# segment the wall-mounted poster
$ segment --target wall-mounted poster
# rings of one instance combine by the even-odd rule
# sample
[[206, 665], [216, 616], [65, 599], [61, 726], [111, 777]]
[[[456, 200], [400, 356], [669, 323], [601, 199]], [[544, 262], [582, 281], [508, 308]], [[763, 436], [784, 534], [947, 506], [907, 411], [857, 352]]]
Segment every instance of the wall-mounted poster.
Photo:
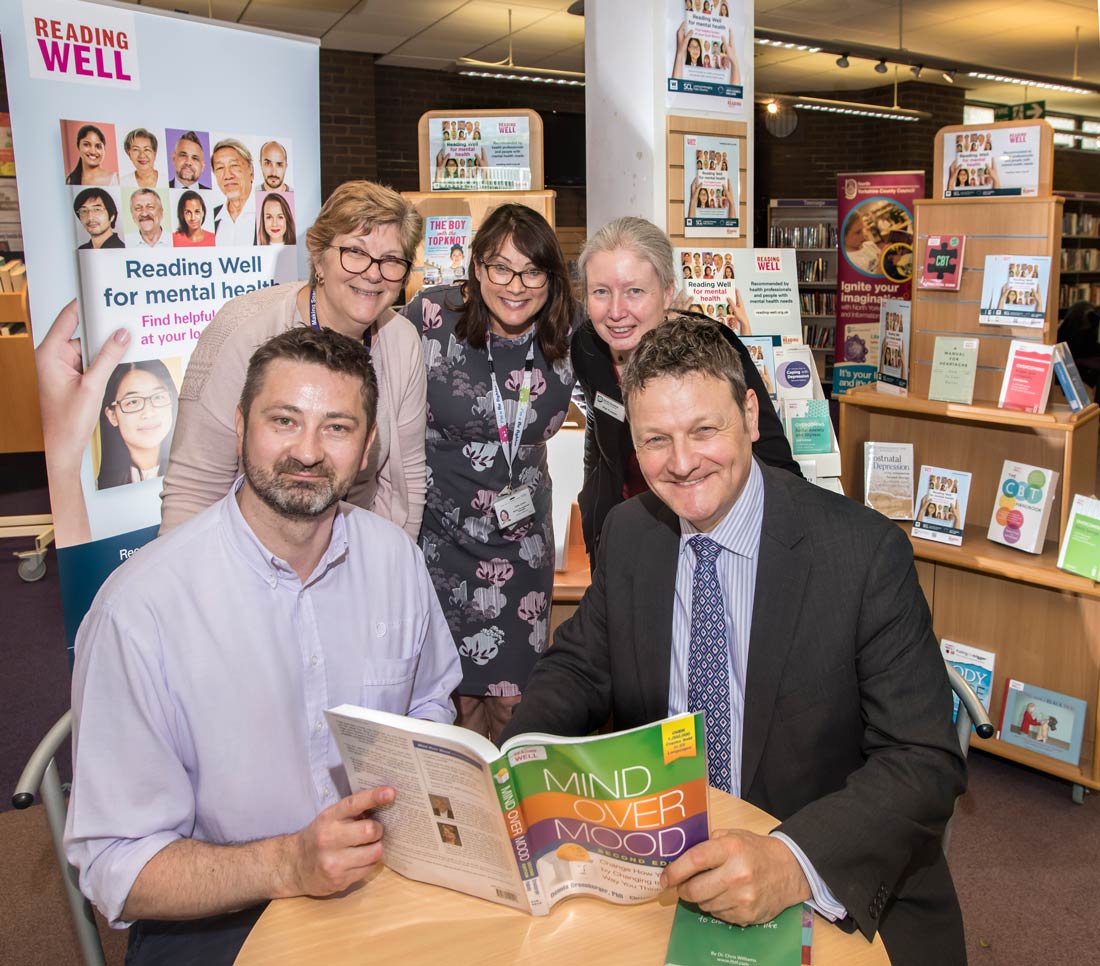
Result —
[[472, 220], [469, 216], [442, 216], [425, 218], [424, 253], [424, 286], [449, 284], [466, 278], [469, 264], [469, 247], [473, 237]]
[[751, 47], [753, 10], [747, 0], [666, 0], [666, 52], [668, 105], [740, 114], [747, 110], [745, 90], [752, 68], [752, 51]]
[[1044, 328], [1051, 262], [1050, 256], [986, 255], [979, 322], [988, 325], [1003, 325], [1032, 328]]
[[947, 198], [992, 196], [996, 195], [1035, 196], [1038, 192], [1040, 161], [1040, 128], [1031, 126], [1018, 128], [996, 127], [985, 130], [949, 131], [943, 133], [943, 196]]
[[736, 138], [698, 135], [684, 135], [684, 215], [685, 237], [740, 237], [739, 200], [739, 142]]
[[515, 191], [531, 189], [530, 124], [526, 116], [510, 117], [428, 118], [429, 149], [432, 162], [431, 191]]

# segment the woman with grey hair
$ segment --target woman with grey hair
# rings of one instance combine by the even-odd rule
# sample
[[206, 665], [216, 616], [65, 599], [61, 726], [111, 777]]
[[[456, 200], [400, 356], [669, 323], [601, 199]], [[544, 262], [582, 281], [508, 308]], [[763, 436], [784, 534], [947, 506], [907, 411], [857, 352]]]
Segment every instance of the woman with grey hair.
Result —
[[[588, 318], [575, 334], [571, 346], [572, 365], [587, 405], [584, 484], [578, 498], [585, 542], [590, 561], [594, 561], [605, 516], [615, 505], [648, 489], [637, 462], [620, 389], [620, 374], [643, 335], [664, 321], [677, 296], [677, 280], [671, 243], [663, 231], [644, 219], [628, 216], [611, 221], [590, 238], [577, 262]], [[753, 453], [763, 462], [801, 475], [764, 384], [745, 346], [732, 330], [723, 326], [723, 334], [739, 352], [748, 386], [759, 399], [759, 438], [753, 444]]]

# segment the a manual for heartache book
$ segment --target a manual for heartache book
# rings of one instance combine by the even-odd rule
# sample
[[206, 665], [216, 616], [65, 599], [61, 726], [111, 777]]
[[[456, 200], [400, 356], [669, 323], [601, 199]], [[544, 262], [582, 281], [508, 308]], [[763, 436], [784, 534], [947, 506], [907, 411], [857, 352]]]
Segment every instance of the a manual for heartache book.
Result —
[[979, 346], [979, 340], [975, 338], [936, 336], [928, 395], [928, 399], [970, 405], [973, 401]]
[[1035, 554], [1042, 554], [1060, 473], [1056, 471], [1008, 460], [1004, 460], [1000, 480], [987, 535], [989, 540]]
[[402, 875], [543, 916], [560, 900], [575, 895], [597, 896], [621, 904], [643, 902], [660, 894], [659, 876], [667, 864], [709, 836], [706, 763], [702, 714], [685, 714], [620, 733], [581, 738], [528, 734], [514, 737], [500, 748], [467, 729], [346, 705], [325, 712], [354, 790], [385, 785], [396, 788], [396, 801], [373, 814], [384, 825], [385, 865]]
[[[975, 692], [987, 712], [989, 712], [996, 655], [992, 652], [943, 638], [940, 644], [941, 653], [947, 662], [951, 664]], [[954, 702], [953, 720], [957, 720], [959, 708], [959, 698], [953, 694]]]
[[912, 443], [893, 443], [866, 441], [864, 445], [864, 474], [865, 504], [891, 519], [910, 520], [912, 516], [914, 506], [913, 481], [914, 459]]
[[1081, 753], [1083, 730], [1087, 712], [1087, 703], [1083, 700], [1013, 679], [1007, 679], [998, 739], [1022, 748], [1048, 756], [1072, 765], [1078, 765]]
[[664, 966], [694, 966], [728, 964], [732, 966], [811, 966], [813, 913], [810, 906], [802, 903], [789, 907], [768, 923], [744, 927], [727, 923], [704, 912], [695, 905], [682, 900], [677, 903]]
[[1100, 499], [1077, 494], [1073, 499], [1057, 562], [1058, 568], [1100, 582]]
[[969, 472], [922, 465], [916, 495], [917, 502], [913, 515], [912, 536], [954, 545], [961, 545], [963, 536], [971, 477]]

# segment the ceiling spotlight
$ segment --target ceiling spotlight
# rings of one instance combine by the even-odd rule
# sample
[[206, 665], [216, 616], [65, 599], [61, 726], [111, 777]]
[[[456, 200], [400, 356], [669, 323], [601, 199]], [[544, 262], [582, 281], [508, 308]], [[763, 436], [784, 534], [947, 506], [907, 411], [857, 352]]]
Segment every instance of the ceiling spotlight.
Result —
[[874, 68], [875, 72], [882, 74], [886, 74], [888, 69], [885, 58], [883, 58], [876, 64]]
[[769, 101], [766, 106], [766, 111], [770, 114], [774, 115], [778, 113], [780, 109], [778, 103], [774, 101]]
[[954, 69], [946, 71], [945, 70], [942, 74], [943, 79], [950, 84], [954, 84], [957, 71]]
[[834, 61], [839, 68], [845, 69], [850, 66], [847, 53], [843, 53]]
[[915, 78], [919, 79], [923, 69], [923, 65], [916, 65], [909, 68], [914, 77]]

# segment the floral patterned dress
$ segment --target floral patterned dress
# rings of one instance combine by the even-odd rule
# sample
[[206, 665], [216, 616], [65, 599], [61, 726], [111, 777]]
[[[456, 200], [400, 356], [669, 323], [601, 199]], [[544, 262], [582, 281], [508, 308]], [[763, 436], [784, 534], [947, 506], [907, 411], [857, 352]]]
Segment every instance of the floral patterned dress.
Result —
[[[420, 541], [433, 583], [462, 659], [464, 675], [457, 692], [473, 696], [521, 694], [537, 656], [546, 648], [554, 573], [554, 542], [546, 441], [558, 431], [566, 417], [574, 376], [568, 356], [549, 366], [536, 343], [531, 386], [531, 400], [513, 469], [513, 486], [528, 486], [536, 513], [508, 531], [499, 530], [491, 505], [508, 482], [508, 467], [499, 442], [487, 354], [454, 336], [461, 299], [459, 286], [429, 288], [411, 302], [404, 312], [416, 324], [420, 324], [427, 372], [427, 499]], [[532, 332], [515, 339], [491, 335], [494, 365], [511, 435]]]

